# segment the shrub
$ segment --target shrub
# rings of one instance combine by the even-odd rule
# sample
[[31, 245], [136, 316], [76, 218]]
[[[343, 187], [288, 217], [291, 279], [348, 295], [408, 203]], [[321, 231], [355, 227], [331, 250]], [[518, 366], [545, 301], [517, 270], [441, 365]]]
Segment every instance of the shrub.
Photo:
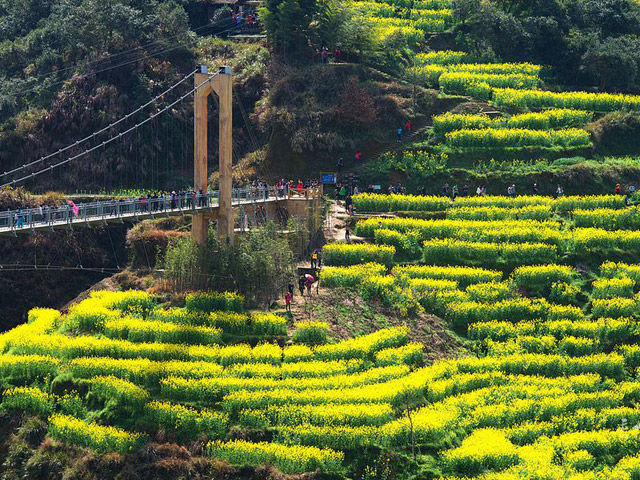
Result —
[[139, 410], [149, 398], [149, 394], [142, 388], [132, 382], [110, 375], [108, 376], [97, 376], [91, 379], [91, 392], [104, 401], [109, 401], [114, 400], [120, 404], [132, 406]]
[[186, 307], [188, 311], [195, 312], [230, 311], [233, 312], [243, 312], [244, 297], [232, 292], [207, 292], [205, 293], [192, 293], [186, 296]]
[[508, 117], [492, 118], [486, 115], [476, 114], [454, 114], [449, 112], [433, 117], [433, 124], [434, 130], [438, 135], [443, 136], [447, 133], [455, 130], [468, 129], [500, 128], [520, 128], [540, 130], [547, 130], [583, 126], [591, 121], [593, 114], [585, 111], [566, 109], [552, 109], [538, 112], [525, 113]]
[[150, 419], [157, 429], [164, 429], [170, 432], [175, 432], [178, 437], [182, 439], [195, 439], [203, 434], [208, 438], [224, 438], [226, 433], [227, 417], [223, 414], [206, 409], [198, 410], [182, 405], [165, 402], [154, 401], [147, 404], [146, 409]]
[[604, 299], [595, 299], [592, 303], [592, 315], [595, 317], [608, 317], [612, 318], [631, 317], [635, 316], [637, 309], [637, 300], [634, 298], [619, 298]]
[[268, 442], [253, 443], [241, 440], [233, 440], [228, 442], [212, 441], [206, 446], [210, 456], [239, 465], [248, 465], [257, 466], [261, 464], [270, 463], [274, 464], [284, 473], [301, 473], [313, 471], [317, 469], [327, 472], [335, 472], [340, 469], [344, 454], [328, 449], [306, 446], [287, 446]]
[[622, 277], [620, 278], [603, 279], [595, 280], [592, 285], [593, 287], [593, 297], [599, 299], [609, 299], [617, 297], [633, 297], [634, 293], [635, 281], [628, 277]]
[[488, 283], [481, 283], [468, 286], [465, 291], [469, 296], [472, 301], [483, 302], [495, 302], [507, 299], [512, 295], [509, 285], [505, 282], [492, 282]]
[[496, 88], [493, 93], [493, 101], [500, 106], [527, 108], [543, 108], [547, 107], [562, 108], [570, 108], [596, 112], [609, 112], [619, 110], [640, 110], [640, 96], [620, 94], [575, 92], [564, 92], [560, 93], [537, 90], [520, 90], [508, 88], [504, 89]]
[[118, 452], [123, 454], [135, 451], [143, 442], [144, 438], [141, 434], [129, 432], [114, 427], [102, 426], [92, 423], [88, 423], [82, 420], [66, 415], [55, 414], [49, 418], [49, 434], [55, 439], [82, 447], [88, 447], [100, 453]]
[[500, 265], [511, 266], [526, 264], [547, 263], [555, 262], [557, 258], [557, 251], [555, 246], [538, 243], [522, 243], [518, 244], [506, 243], [473, 242], [451, 239], [435, 239], [426, 241], [423, 245], [424, 262], [439, 264], [467, 264], [489, 266], [496, 266]]
[[469, 302], [453, 303], [448, 306], [446, 317], [450, 321], [458, 328], [465, 327], [473, 323], [494, 321], [507, 321], [516, 322], [524, 320], [543, 319], [549, 315], [550, 310], [550, 306], [545, 300], [532, 300], [524, 298], [519, 298], [515, 299], [509, 299], [492, 303]]
[[383, 229], [376, 229], [374, 235], [375, 243], [381, 245], [389, 245], [395, 247], [396, 260], [412, 260], [418, 258], [421, 253], [419, 242], [419, 233], [414, 231], [410, 231], [406, 233], [401, 233], [395, 230]]
[[549, 300], [555, 303], [562, 304], [575, 304], [577, 301], [577, 296], [580, 291], [579, 288], [573, 286], [567, 283], [563, 282], [552, 282], [549, 295]]
[[444, 211], [452, 203], [448, 198], [440, 196], [425, 196], [373, 194], [365, 193], [353, 197], [354, 206], [358, 212], [366, 213], [399, 211]]
[[325, 322], [309, 321], [305, 321], [301, 322], [296, 322], [294, 326], [296, 329], [293, 336], [293, 342], [300, 343], [312, 346], [326, 343], [329, 329], [329, 324]]
[[380, 330], [374, 333], [350, 339], [334, 344], [318, 346], [315, 351], [318, 358], [326, 360], [352, 359], [359, 358], [372, 358], [377, 351], [393, 347], [398, 347], [406, 344], [409, 338], [407, 327], [394, 327]]
[[453, 131], [446, 134], [446, 144], [454, 148], [477, 149], [514, 148], [537, 147], [545, 148], [560, 147], [567, 149], [574, 148], [582, 148], [591, 145], [590, 134], [584, 130], [572, 128], [561, 130], [551, 130], [547, 131], [524, 129], [498, 129], [488, 128], [483, 130], [467, 129]]
[[494, 429], [478, 429], [462, 442], [461, 447], [445, 452], [444, 458], [447, 468], [455, 474], [469, 476], [474, 476], [488, 470], [503, 470], [518, 463], [520, 459], [516, 448], [505, 436], [504, 432]]
[[419, 266], [411, 265], [409, 266], [401, 266], [395, 267], [392, 271], [393, 275], [399, 277], [433, 279], [447, 280], [456, 282], [461, 288], [465, 288], [473, 284], [482, 283], [497, 282], [502, 279], [502, 273], [498, 271], [488, 270], [480, 268], [461, 266], [439, 266], [429, 265]]
[[562, 265], [535, 265], [531, 266], [522, 266], [515, 269], [511, 275], [511, 280], [517, 288], [524, 289], [533, 295], [542, 295], [550, 290], [551, 285], [555, 282], [560, 282], [569, 283], [573, 280], [575, 273], [571, 267]]
[[322, 285], [330, 288], [341, 287], [358, 287], [363, 280], [370, 276], [383, 276], [387, 271], [387, 267], [383, 265], [374, 263], [367, 263], [345, 267], [324, 267], [322, 270], [321, 281]]
[[380, 366], [406, 364], [412, 366], [423, 364], [423, 355], [424, 345], [420, 343], [410, 343], [404, 346], [384, 349], [379, 351], [375, 354], [375, 358], [376, 364]]
[[16, 410], [46, 416], [52, 414], [55, 406], [55, 397], [35, 387], [17, 387], [8, 389], [3, 392], [3, 397], [2, 404], [5, 409]]
[[325, 264], [329, 266], [346, 266], [372, 262], [382, 264], [388, 267], [394, 264], [395, 247], [384, 245], [356, 244], [343, 244], [335, 243], [326, 245], [323, 250], [323, 259]]

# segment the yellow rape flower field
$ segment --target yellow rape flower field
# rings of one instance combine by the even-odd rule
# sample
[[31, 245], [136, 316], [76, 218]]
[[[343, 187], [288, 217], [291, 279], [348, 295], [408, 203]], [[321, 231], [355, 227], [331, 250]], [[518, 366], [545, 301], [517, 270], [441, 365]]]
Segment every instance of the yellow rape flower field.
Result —
[[[399, 322], [375, 332], [336, 341], [329, 322], [287, 318], [276, 313], [245, 312], [242, 298], [232, 293], [194, 293], [172, 306], [143, 291], [96, 292], [64, 313], [49, 309], [33, 308], [27, 323], [1, 335], [0, 374], [3, 380], [2, 409], [9, 413], [21, 412], [46, 419], [51, 439], [102, 453], [132, 454], [161, 435], [184, 445], [198, 444], [205, 455], [235, 465], [271, 464], [285, 474], [315, 472], [327, 478], [364, 478], [372, 468], [363, 452], [397, 458], [386, 467], [392, 479], [394, 468], [418, 478], [541, 479], [635, 479], [640, 475], [640, 383], [635, 380], [640, 361], [640, 292], [640, 234], [633, 220], [635, 209], [617, 197], [494, 197], [462, 198], [454, 203], [437, 197], [361, 195], [353, 202], [365, 216], [354, 230], [362, 238], [355, 244], [334, 243], [325, 247], [320, 289], [325, 292], [346, 292], [393, 312]], [[425, 313], [439, 316], [447, 329], [466, 343], [459, 357], [426, 362], [424, 352], [432, 346], [415, 340], [414, 327]], [[435, 219], [391, 216], [395, 209], [410, 212], [439, 212]]]

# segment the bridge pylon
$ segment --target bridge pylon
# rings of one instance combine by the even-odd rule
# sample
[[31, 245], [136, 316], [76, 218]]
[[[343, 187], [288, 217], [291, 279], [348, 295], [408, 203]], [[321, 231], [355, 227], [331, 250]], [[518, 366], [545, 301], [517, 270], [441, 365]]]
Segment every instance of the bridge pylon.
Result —
[[[194, 186], [196, 192], [200, 190], [207, 193], [208, 183], [208, 150], [207, 146], [208, 132], [208, 112], [207, 105], [209, 96], [214, 93], [218, 96], [219, 102], [219, 199], [218, 226], [218, 237], [233, 242], [234, 228], [232, 201], [232, 130], [233, 126], [232, 109], [232, 72], [231, 67], [221, 67], [216, 75], [208, 73], [206, 67], [201, 67], [200, 72], [195, 74], [194, 115]], [[198, 245], [206, 246], [208, 218], [206, 213], [193, 214], [192, 232], [193, 238]]]

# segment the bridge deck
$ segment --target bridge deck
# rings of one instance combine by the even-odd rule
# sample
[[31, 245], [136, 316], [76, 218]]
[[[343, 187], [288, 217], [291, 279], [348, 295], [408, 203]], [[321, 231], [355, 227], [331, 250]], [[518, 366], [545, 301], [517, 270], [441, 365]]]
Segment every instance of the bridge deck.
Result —
[[[0, 212], [0, 235], [14, 235], [46, 230], [82, 228], [111, 223], [133, 222], [167, 216], [190, 215], [196, 213], [209, 213], [214, 215], [219, 207], [219, 191], [203, 195], [174, 196], [169, 195], [145, 199], [140, 198], [114, 200], [56, 207], [45, 206], [36, 208]], [[308, 189], [302, 193], [277, 191], [273, 188], [268, 190], [262, 189], [233, 189], [232, 206], [237, 207], [248, 206], [292, 199], [306, 200], [319, 194], [318, 189]]]

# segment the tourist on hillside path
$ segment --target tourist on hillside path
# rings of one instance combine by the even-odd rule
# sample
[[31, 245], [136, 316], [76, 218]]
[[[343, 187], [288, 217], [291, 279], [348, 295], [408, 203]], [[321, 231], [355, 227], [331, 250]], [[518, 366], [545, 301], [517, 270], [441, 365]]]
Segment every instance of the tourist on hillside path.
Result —
[[405, 125], [405, 130], [407, 131], [407, 135], [410, 135], [411, 133], [411, 121], [409, 120], [408, 119]]
[[340, 188], [339, 193], [339, 199], [344, 200], [346, 199], [346, 190], [343, 184]]
[[317, 269], [317, 261], [318, 257], [317, 250], [314, 250], [311, 255], [311, 268], [315, 269], [316, 267]]
[[311, 290], [312, 286], [315, 281], [315, 278], [311, 275], [308, 274], [306, 275], [305, 284], [307, 291], [308, 296], [311, 297]]
[[287, 286], [287, 289], [292, 298], [294, 294], [294, 285], [292, 281], [290, 279]]
[[298, 280], [298, 285], [301, 297], [302, 296], [304, 296], [305, 283], [305, 279], [304, 275], [301, 275]]
[[442, 196], [449, 197], [449, 184], [447, 183], [446, 182], [442, 188]]
[[339, 175], [342, 171], [343, 165], [343, 159], [341, 156], [337, 161], [337, 171]]
[[397, 142], [399, 143], [403, 142], [402, 141], [403, 130], [402, 127], [399, 127], [397, 130]]
[[536, 195], [538, 194], [538, 187], [537, 183], [534, 182], [533, 187], [533, 194]]
[[361, 153], [359, 149], [355, 154], [355, 163], [358, 164], [360, 160], [361, 156]]
[[339, 47], [336, 47], [334, 51], [334, 63], [339, 63], [341, 54], [341, 51]]
[[350, 214], [352, 214], [352, 210], [351, 210], [353, 203], [351, 195], [347, 195], [345, 199], [345, 207], [346, 211]]
[[286, 311], [291, 312], [291, 294], [288, 292], [286, 292], [285, 297]]
[[284, 294], [284, 300], [285, 308], [289, 313], [291, 310], [291, 294], [288, 292]]
[[348, 226], [345, 230], [345, 240], [347, 244], [350, 244], [350, 232]]
[[456, 185], [455, 184], [452, 188], [451, 196], [452, 202], [453, 200], [454, 202], [458, 195], [458, 186]]
[[615, 194], [617, 195], [621, 195], [622, 193], [622, 189], [619, 183], [618, 182], [615, 186]]
[[563, 188], [559, 183], [557, 186], [555, 197], [557, 198], [564, 195], [564, 192]]

